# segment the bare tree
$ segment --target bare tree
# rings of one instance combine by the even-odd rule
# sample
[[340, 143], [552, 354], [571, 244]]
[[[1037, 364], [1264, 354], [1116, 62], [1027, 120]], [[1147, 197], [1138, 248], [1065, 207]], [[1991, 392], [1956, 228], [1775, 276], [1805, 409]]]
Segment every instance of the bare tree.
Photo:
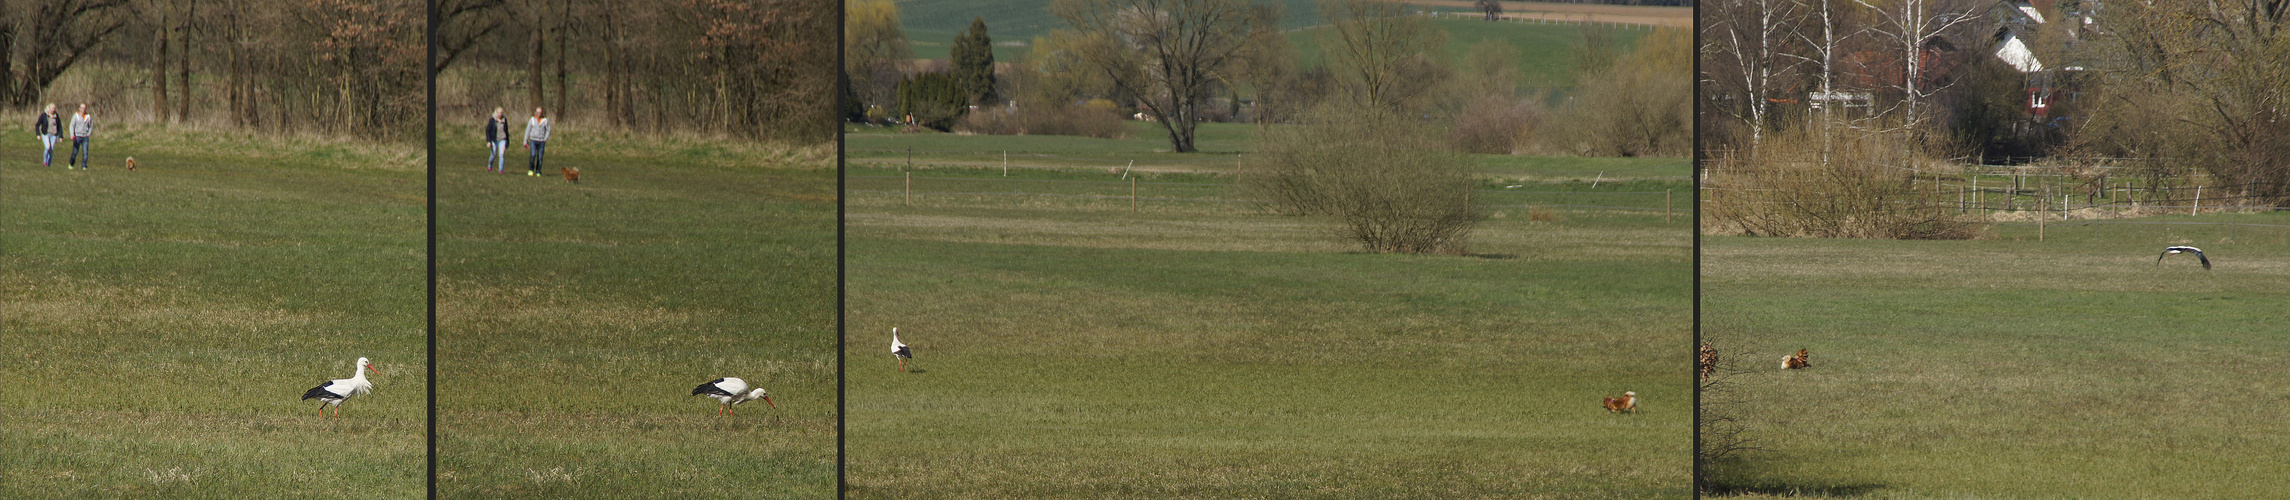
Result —
[[1771, 101], [1794, 75], [1799, 61], [1782, 57], [1791, 38], [1790, 25], [1800, 14], [1798, 3], [1787, 0], [1744, 0], [1732, 2], [1720, 2], [1702, 6], [1703, 45], [1700, 50], [1706, 63], [1702, 78], [1710, 84], [1707, 91], [1720, 99], [1713, 107], [1748, 130], [1752, 149], [1762, 143], [1774, 111]]
[[1323, 33], [1331, 67], [1338, 76], [1338, 85], [1347, 97], [1364, 106], [1385, 108], [1404, 112], [1416, 106], [1442, 79], [1444, 68], [1432, 58], [1445, 44], [1444, 33], [1428, 25], [1422, 18], [1408, 14], [1405, 4], [1382, 0], [1322, 0], [1319, 11], [1332, 25]]
[[1091, 69], [1107, 76], [1119, 90], [1138, 97], [1139, 104], [1164, 128], [1176, 152], [1196, 152], [1194, 136], [1200, 110], [1216, 85], [1234, 78], [1252, 38], [1278, 35], [1272, 31], [1274, 9], [1240, 0], [1059, 0], [1052, 9], [1078, 31], [1102, 35], [1119, 43], [1096, 45], [1080, 57]]
[[[1913, 135], [1920, 135], [1926, 131], [1924, 119], [1928, 114], [1923, 105], [1925, 100], [1941, 90], [1938, 86], [1928, 85], [1926, 72], [1929, 58], [1925, 56], [1928, 46], [1949, 33], [1980, 20], [1982, 10], [1994, 3], [1975, 0], [1899, 0], [1880, 5], [1867, 0], [1853, 0], [1876, 14], [1882, 21], [1869, 31], [1892, 46], [1901, 61], [1903, 73], [1898, 83], [1893, 86], [1900, 95], [1900, 103], [1890, 114], [1896, 116], [1902, 130]], [[1908, 146], [1914, 147], [1917, 142], [1911, 141]]]
[[[40, 2], [21, 26], [13, 13], [0, 12], [0, 55], [10, 60], [0, 66], [0, 102], [11, 108], [20, 109], [34, 104], [50, 84], [95, 47], [108, 39], [126, 25], [129, 17], [129, 0], [56, 0]], [[20, 31], [29, 31], [28, 36], [20, 35]]]
[[437, 58], [434, 65], [435, 70], [441, 71], [448, 67], [464, 53], [478, 45], [485, 38], [504, 26], [507, 0], [437, 0]]

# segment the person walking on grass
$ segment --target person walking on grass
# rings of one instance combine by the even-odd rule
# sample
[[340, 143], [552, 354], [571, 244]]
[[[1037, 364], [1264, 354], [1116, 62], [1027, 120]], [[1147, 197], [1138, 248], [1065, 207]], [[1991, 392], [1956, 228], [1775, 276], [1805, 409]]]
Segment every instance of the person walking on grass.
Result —
[[545, 147], [550, 135], [551, 121], [545, 117], [545, 109], [537, 107], [528, 121], [525, 130], [526, 147], [529, 151], [529, 176], [540, 176], [545, 152]]
[[70, 130], [73, 147], [72, 156], [67, 159], [67, 168], [74, 165], [83, 170], [87, 170], [92, 163], [90, 141], [94, 125], [92, 115], [87, 112], [87, 104], [81, 103], [71, 122]]
[[36, 135], [44, 146], [42, 166], [52, 166], [52, 155], [56, 142], [61, 139], [59, 133], [63, 131], [64, 125], [57, 114], [56, 105], [50, 102], [36, 120], [35, 129]]
[[504, 109], [497, 107], [489, 118], [484, 131], [484, 135], [488, 152], [488, 170], [494, 173], [504, 173], [505, 165], [505, 148], [507, 133]]

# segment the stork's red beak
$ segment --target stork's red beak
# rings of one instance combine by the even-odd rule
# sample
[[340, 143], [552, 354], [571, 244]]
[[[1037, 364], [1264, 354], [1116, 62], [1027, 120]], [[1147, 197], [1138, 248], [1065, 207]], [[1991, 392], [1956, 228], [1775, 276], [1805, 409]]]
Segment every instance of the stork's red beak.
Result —
[[768, 395], [762, 398], [771, 408], [776, 408], [776, 406]]
[[379, 374], [379, 370], [372, 365], [373, 364], [367, 363], [366, 368], [373, 371], [377, 374]]

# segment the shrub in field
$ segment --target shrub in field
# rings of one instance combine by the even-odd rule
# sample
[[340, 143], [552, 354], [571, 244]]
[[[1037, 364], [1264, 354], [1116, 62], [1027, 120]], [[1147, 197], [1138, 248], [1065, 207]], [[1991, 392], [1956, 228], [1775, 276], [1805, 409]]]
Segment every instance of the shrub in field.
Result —
[[1957, 213], [1954, 193], [1943, 194], [1918, 188], [1927, 185], [1915, 182], [1912, 166], [1928, 161], [1903, 144], [1907, 139], [1898, 133], [1868, 133], [1842, 128], [1770, 137], [1764, 145], [1746, 156], [1722, 159], [1712, 165], [1705, 186], [1711, 189], [1705, 211], [1714, 233], [1758, 236], [1905, 239], [1971, 239], [1984, 233], [1988, 224], [1974, 216]]
[[1091, 102], [1067, 105], [1045, 105], [989, 108], [970, 113], [955, 124], [954, 130], [967, 133], [1005, 135], [1063, 135], [1108, 138], [1127, 138], [1129, 129], [1118, 111], [1110, 101], [1097, 100]]
[[1260, 141], [1262, 152], [1247, 174], [1248, 189], [1281, 213], [1335, 217], [1339, 222], [1339, 234], [1373, 252], [1462, 253], [1468, 230], [1482, 218], [1468, 207], [1468, 193], [1475, 186], [1467, 158], [1450, 150], [1434, 128], [1379, 108], [1335, 104], [1313, 112], [1302, 125], [1267, 128]]

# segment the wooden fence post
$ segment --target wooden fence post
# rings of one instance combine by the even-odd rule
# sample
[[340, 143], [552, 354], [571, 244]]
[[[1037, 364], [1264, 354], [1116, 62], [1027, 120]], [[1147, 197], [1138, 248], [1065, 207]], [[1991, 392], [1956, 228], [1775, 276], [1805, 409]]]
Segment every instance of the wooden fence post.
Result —
[[2203, 186], [2198, 185], [2190, 212], [2190, 216], [2197, 215], [2202, 197], [2202, 192]]
[[1665, 224], [1671, 223], [1672, 219], [1673, 203], [1673, 189], [1665, 189]]
[[904, 206], [911, 206], [912, 192], [911, 172], [906, 172], [904, 175]]

